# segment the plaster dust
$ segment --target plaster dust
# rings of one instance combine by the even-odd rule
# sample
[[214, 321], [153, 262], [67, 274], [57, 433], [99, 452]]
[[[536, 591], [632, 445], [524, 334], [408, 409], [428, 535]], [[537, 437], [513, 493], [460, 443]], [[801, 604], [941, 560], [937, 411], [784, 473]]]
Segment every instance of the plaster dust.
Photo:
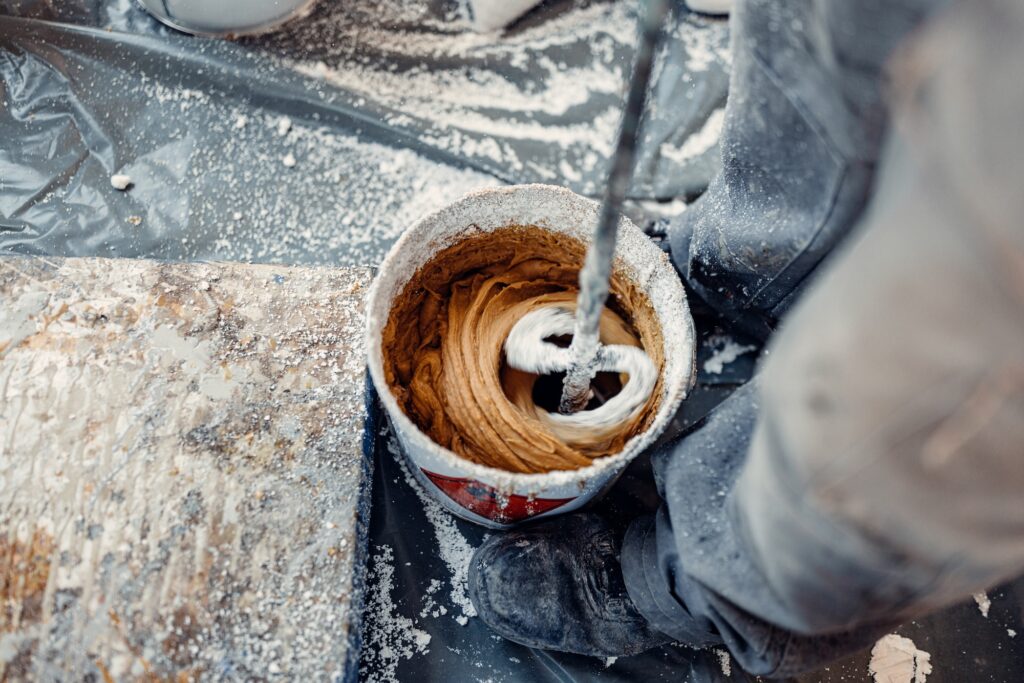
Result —
[[874, 683], [925, 683], [928, 675], [932, 673], [929, 653], [919, 650], [909, 638], [895, 634], [889, 634], [877, 641], [872, 650], [869, 671], [873, 677]]
[[732, 671], [731, 657], [729, 651], [725, 649], [719, 649], [715, 651], [718, 657], [722, 673], [726, 677], [731, 677]]
[[122, 191], [127, 190], [132, 183], [132, 180], [130, 176], [123, 174], [115, 174], [110, 177], [110, 183], [113, 188]]
[[[477, 612], [468, 596], [468, 577], [470, 562], [475, 549], [459, 530], [455, 518], [446, 511], [440, 503], [424, 491], [409, 471], [396, 437], [390, 430], [387, 434], [387, 448], [398, 464], [406, 482], [415, 493], [421, 504], [425, 514], [433, 529], [438, 546], [438, 552], [448, 569], [450, 590], [449, 597], [451, 604], [460, 614], [453, 614], [453, 618], [461, 625], [466, 625], [469, 618], [477, 616]], [[447, 609], [443, 605], [437, 609], [441, 616], [447, 615]], [[428, 591], [428, 595], [437, 591], [436, 587], [434, 591]]]
[[[499, 37], [474, 32], [469, 21], [455, 13], [438, 18], [426, 3], [388, 2], [383, 10], [376, 8], [373, 23], [363, 23], [357, 11], [311, 19], [295, 36], [307, 41], [326, 34], [337, 48], [321, 55], [322, 59], [311, 63], [299, 57], [287, 61], [297, 71], [359, 94], [395, 110], [394, 122], [400, 124], [402, 115], [432, 122], [437, 130], [432, 142], [456, 153], [484, 154], [510, 168], [523, 168], [524, 163], [509, 145], [488, 145], [484, 138], [511, 137], [597, 151], [606, 158], [611, 150], [618, 118], [624, 64], [615, 59], [622, 48], [635, 42], [635, 18], [627, 3], [598, 3], [547, 19], [543, 24]], [[525, 73], [529, 66], [535, 75], [528, 83], [517, 83], [507, 77], [480, 67], [434, 70], [427, 62], [442, 59], [453, 61], [470, 58], [508, 61]], [[361, 44], [382, 48], [417, 66], [389, 71], [366, 66], [355, 46]], [[549, 48], [574, 45], [582, 40], [591, 40], [594, 59], [584, 65], [570, 65], [551, 56]], [[590, 122], [560, 126], [553, 119], [592, 101], [593, 97], [607, 100], [605, 110]], [[495, 119], [483, 111], [497, 101], [510, 112], [506, 120]], [[380, 22], [379, 11], [389, 15], [389, 22]]]
[[[269, 41], [284, 66], [362, 98], [356, 104], [377, 106], [388, 124], [413, 131], [433, 146], [483, 162], [503, 177], [532, 182], [574, 183], [574, 189], [590, 194], [599, 193], [605, 164], [610, 155], [622, 105], [623, 85], [636, 39], [636, 3], [581, 0], [564, 4], [561, 12], [547, 12], [543, 21], [524, 21], [505, 33], [475, 33], [472, 21], [456, 7], [411, 0], [386, 0], [370, 5], [349, 2], [329, 12], [318, 13]], [[729, 58], [727, 23], [691, 15], [671, 30], [665, 41], [686, 56], [677, 60], [666, 89], [677, 88], [679, 61], [686, 67], [681, 80], [695, 83], [706, 70], [728, 68]], [[674, 168], [713, 149], [720, 126], [720, 115], [716, 113], [689, 144], [676, 135], [657, 144]], [[655, 96], [650, 109], [652, 117], [662, 117]]]
[[[118, 221], [109, 231], [83, 212], [72, 185], [55, 187], [36, 199], [25, 220], [47, 224], [55, 214], [73, 216], [68, 225], [89, 225], [96, 254], [166, 259], [373, 266], [412, 221], [476, 189], [508, 182], [555, 182], [592, 196], [600, 192], [621, 109], [623, 75], [635, 42], [634, 3], [599, 0], [571, 0], [502, 34], [474, 34], [467, 20], [426, 0], [384, 0], [378, 3], [322, 3], [314, 15], [274, 35], [238, 41], [252, 58], [252, 73], [284, 86], [302, 85], [305, 95], [296, 101], [283, 95], [252, 97], [206, 77], [181, 81], [153, 64], [82, 76], [82, 90], [117, 92], [127, 113], [126, 134], [140, 137], [123, 168], [106, 168], [103, 185], [114, 172], [130, 176], [135, 184], [126, 194], [102, 199]], [[687, 47], [691, 67], [715, 71], [712, 86], [690, 73], [667, 79], [686, 92], [652, 102], [652, 116], [662, 116], [667, 138], [649, 139], [650, 157], [643, 162], [645, 176], [658, 177], [658, 189], [644, 188], [636, 197], [682, 195], [661, 183], [691, 185], [712, 173], [700, 163], [684, 174], [653, 149], [704, 148], [685, 143], [686, 134], [707, 129], [706, 116], [721, 106], [716, 93], [728, 53], [726, 22], [689, 20], [670, 39]], [[51, 250], [82, 237], [66, 225], [48, 235], [38, 249]], [[695, 108], [685, 127], [668, 125], [681, 111], [656, 113], [667, 100]], [[195, 48], [219, 59], [217, 41]], [[244, 212], [243, 220], [227, 223], [234, 212]], [[712, 147], [698, 157], [716, 157]]]
[[[553, 305], [572, 307], [576, 297], [584, 244], [573, 238], [533, 226], [517, 226], [467, 238], [439, 252], [411, 278], [395, 299], [382, 335], [385, 376], [393, 394], [405, 413], [434, 441], [468, 460], [511, 472], [537, 473], [584, 468], [595, 459], [621, 451], [627, 441], [648, 427], [660, 404], [661, 390], [656, 387], [623, 424], [592, 433], [543, 420], [547, 412], [532, 403], [536, 377], [503, 364], [503, 347], [511, 329], [530, 311]], [[602, 322], [602, 336], [615, 343], [643, 347], [659, 372], [664, 361], [661, 329], [649, 299], [619, 271], [613, 275], [608, 310]]]
[[701, 128], [686, 139], [680, 147], [663, 146], [661, 152], [668, 159], [681, 163], [705, 153], [717, 144], [724, 124], [725, 116], [725, 108], [720, 108], [711, 113]]
[[[124, 76], [109, 85], [132, 97], [154, 100], [178, 110], [178, 116], [168, 121], [167, 143], [127, 164], [118, 172], [130, 176], [134, 183], [125, 198], [138, 200], [146, 211], [132, 237], [136, 250], [158, 258], [347, 266], [377, 264], [389, 246], [419, 217], [446, 206], [472, 190], [501, 185], [493, 176], [431, 159], [413, 150], [386, 145], [357, 132], [341, 131], [318, 122], [318, 114], [306, 119], [283, 117], [273, 109], [249, 102], [238, 103], [218, 92], [171, 87], [154, 80]], [[184, 188], [181, 195], [165, 192], [169, 183]], [[40, 201], [59, 208], [60, 196]], [[203, 139], [217, 137], [217, 145], [202, 144]], [[205, 136], [192, 135], [191, 128], [202, 128]]]
[[0, 520], [0, 679], [27, 680], [92, 679], [97, 680], [255, 678], [278, 669], [303, 679], [340, 678], [355, 654], [363, 558], [359, 520], [367, 519], [368, 485], [363, 448], [365, 394], [364, 295], [372, 273], [369, 268], [327, 269], [229, 264], [163, 263], [122, 259], [63, 259], [6, 256], [0, 262], [0, 416]]
[[742, 355], [756, 351], [757, 347], [753, 345], [740, 345], [727, 335], [717, 334], [708, 337], [704, 343], [713, 350], [712, 356], [705, 361], [703, 369], [706, 373], [718, 375], [722, 373], [727, 365], [733, 362]]
[[460, 531], [454, 518], [435, 500], [423, 491], [408, 470], [395, 435], [386, 426], [379, 434], [401, 470], [406, 482], [415, 493], [433, 530], [438, 552], [448, 571], [448, 605], [441, 601], [443, 581], [432, 578], [421, 592], [422, 605], [418, 613], [419, 621], [401, 614], [400, 605], [392, 594], [394, 590], [394, 558], [392, 549], [386, 545], [378, 546], [373, 556], [373, 564], [368, 577], [369, 594], [365, 605], [363, 654], [361, 660], [361, 680], [394, 683], [397, 679], [397, 669], [402, 660], [424, 655], [429, 652], [430, 636], [422, 627], [427, 619], [451, 619], [463, 627], [477, 614], [468, 596], [468, 578], [469, 564], [475, 549]]
[[978, 607], [980, 612], [984, 618], [987, 618], [992, 604], [991, 601], [985, 592], [979, 592], [981, 593], [974, 594], [973, 597]]
[[367, 578], [368, 592], [364, 609], [364, 639], [360, 667], [361, 679], [370, 682], [398, 683], [397, 669], [401, 660], [428, 654], [431, 635], [419, 628], [414, 620], [399, 613], [392, 597], [394, 586], [394, 555], [390, 545], [380, 545], [372, 557], [372, 564]]

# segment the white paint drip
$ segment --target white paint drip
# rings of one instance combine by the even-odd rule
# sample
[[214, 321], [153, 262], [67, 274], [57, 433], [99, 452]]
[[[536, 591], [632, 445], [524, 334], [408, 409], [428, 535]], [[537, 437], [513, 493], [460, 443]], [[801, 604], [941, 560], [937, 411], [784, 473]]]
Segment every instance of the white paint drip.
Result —
[[928, 674], [932, 673], [930, 654], [917, 648], [911, 639], [895, 634], [890, 634], [880, 639], [872, 649], [869, 671], [872, 675], [875, 683], [925, 683]]

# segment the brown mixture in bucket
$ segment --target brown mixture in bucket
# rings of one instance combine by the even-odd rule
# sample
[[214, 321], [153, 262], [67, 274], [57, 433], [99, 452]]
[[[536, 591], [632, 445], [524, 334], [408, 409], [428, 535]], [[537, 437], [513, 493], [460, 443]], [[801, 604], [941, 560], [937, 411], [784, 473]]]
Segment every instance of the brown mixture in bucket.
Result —
[[[471, 236], [440, 252], [416, 273], [396, 298], [382, 337], [384, 369], [388, 385], [405, 414], [431, 439], [470, 461], [514, 472], [532, 473], [576, 469], [589, 465], [593, 459], [619, 452], [629, 439], [647, 428], [655, 415], [661, 394], [661, 380], [642, 409], [612, 436], [595, 441], [584, 439], [565, 442], [537, 417], [535, 377], [505, 366], [502, 347], [513, 325], [527, 312], [552, 303], [573, 309], [578, 289], [577, 278], [586, 248], [576, 239], [528, 225]], [[603, 343], [626, 343], [643, 347], [660, 372], [663, 362], [661, 329], [648, 298], [617, 271], [612, 279], [610, 301], [600, 324]]]

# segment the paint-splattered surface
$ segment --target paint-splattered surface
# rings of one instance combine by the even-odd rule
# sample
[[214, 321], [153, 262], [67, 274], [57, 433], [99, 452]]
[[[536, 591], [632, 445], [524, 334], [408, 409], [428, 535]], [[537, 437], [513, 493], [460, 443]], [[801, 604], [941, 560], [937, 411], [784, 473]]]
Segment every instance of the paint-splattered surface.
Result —
[[248, 679], [282, 673], [306, 679], [335, 679], [354, 672], [362, 585], [369, 464], [364, 452], [365, 394], [362, 333], [364, 292], [372, 273], [367, 268], [319, 269], [217, 264], [161, 264], [144, 260], [0, 258], [0, 492], [0, 678], [51, 680], [89, 676], [95, 680], [190, 677]]

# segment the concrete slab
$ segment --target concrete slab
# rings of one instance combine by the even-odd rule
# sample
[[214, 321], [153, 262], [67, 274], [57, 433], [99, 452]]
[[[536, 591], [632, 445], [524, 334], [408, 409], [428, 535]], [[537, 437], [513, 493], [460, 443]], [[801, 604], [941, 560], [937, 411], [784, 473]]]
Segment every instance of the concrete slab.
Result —
[[369, 268], [322, 269], [230, 264], [171, 264], [148, 261], [1, 257], [0, 274], [0, 679], [92, 680], [227, 678], [355, 679], [371, 467], [364, 445], [368, 428], [362, 334], [364, 293], [372, 275]]

